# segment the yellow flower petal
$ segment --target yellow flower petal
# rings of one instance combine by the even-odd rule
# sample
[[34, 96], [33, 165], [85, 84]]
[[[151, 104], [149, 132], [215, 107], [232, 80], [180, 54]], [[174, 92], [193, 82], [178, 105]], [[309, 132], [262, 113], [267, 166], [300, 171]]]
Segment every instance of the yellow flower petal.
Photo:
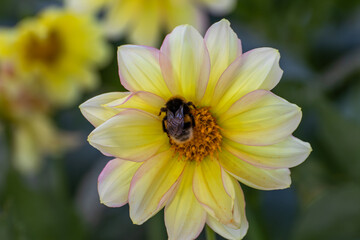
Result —
[[223, 136], [241, 144], [250, 145], [270, 145], [278, 143], [289, 137], [299, 124], [302, 116], [300, 108], [275, 95], [268, 91], [264, 90], [257, 90], [248, 94], [236, 102], [224, 113], [218, 118], [218, 123], [221, 128]]
[[210, 69], [210, 59], [203, 38], [196, 29], [188, 25], [183, 25], [175, 28], [165, 39], [161, 47], [160, 61], [163, 74], [169, 88], [173, 94], [183, 96], [188, 101], [199, 102], [205, 92], [208, 81]]
[[99, 176], [98, 181], [98, 191], [101, 203], [107, 206], [112, 207], [120, 207], [128, 202], [128, 194], [131, 180], [136, 170], [140, 167], [142, 163], [135, 162], [118, 159], [114, 159], [109, 161]]
[[121, 109], [132, 108], [142, 110], [151, 113], [155, 115], [158, 115], [160, 111], [160, 108], [164, 106], [166, 102], [164, 99], [152, 93], [146, 92], [135, 92], [130, 95], [126, 98], [124, 98], [118, 99], [107, 104], [105, 106], [110, 107], [118, 110]]
[[[79, 82], [79, 78], [75, 78], [67, 76], [64, 73], [56, 72], [55, 71], [50, 73], [43, 73], [43, 78], [39, 79], [38, 85], [35, 87], [39, 87], [41, 85], [42, 88], [45, 89], [44, 94], [47, 99], [50, 99], [55, 106], [68, 106], [77, 101], [80, 96], [79, 92], [81, 88]], [[30, 79], [32, 78], [27, 78]]]
[[212, 103], [213, 111], [219, 116], [231, 106], [236, 101], [246, 94], [255, 90], [260, 89], [271, 90], [279, 82], [283, 72], [279, 66], [280, 53], [275, 49], [269, 48], [258, 48], [245, 53], [234, 61], [225, 71], [217, 83], [215, 92]]
[[88, 12], [94, 15], [101, 13], [100, 22], [103, 22], [105, 30], [110, 37], [117, 39], [127, 31], [131, 38], [138, 44], [157, 44], [158, 35], [161, 35], [162, 30], [171, 30], [175, 27], [181, 24], [190, 24], [202, 32], [208, 24], [208, 18], [205, 10], [208, 9], [214, 14], [223, 15], [231, 11], [235, 6], [236, 0], [64, 0], [69, 7], [81, 12]]
[[209, 52], [211, 63], [211, 69], [209, 81], [206, 91], [205, 95], [202, 101], [202, 105], [210, 105], [213, 95], [214, 95], [215, 87], [219, 79], [222, 74], [236, 58], [240, 56], [242, 52], [241, 42], [238, 38], [235, 32], [231, 29], [229, 21], [224, 19], [212, 25], [208, 30], [205, 36], [206, 45]]
[[81, 12], [85, 12], [90, 11], [92, 12], [97, 10], [99, 8], [103, 7], [103, 6], [106, 1], [107, 0], [65, 0], [65, 5], [71, 9]]
[[217, 160], [206, 158], [197, 165], [195, 169], [193, 184], [193, 190], [195, 195], [197, 199], [202, 205], [208, 213], [222, 223], [230, 226], [237, 227], [237, 223], [234, 218], [233, 214], [234, 200], [234, 196], [229, 194], [235, 193], [232, 191], [226, 191], [224, 184], [228, 184], [228, 181], [223, 181], [222, 171], [220, 166]]
[[153, 93], [165, 99], [171, 98], [171, 94], [168, 89], [164, 80], [163, 79], [159, 63], [159, 50], [150, 47], [130, 45], [125, 45], [118, 48], [118, 57], [119, 73], [122, 85], [127, 89], [132, 92], [141, 91], [145, 91]]
[[41, 165], [42, 161], [42, 155], [41, 150], [36, 141], [36, 139], [33, 134], [29, 128], [26, 124], [19, 124], [14, 130], [14, 163], [13, 163], [16, 168], [23, 173], [28, 174], [32, 174], [38, 171]]
[[240, 144], [225, 138], [223, 140], [223, 147], [236, 156], [241, 159], [253, 165], [266, 168], [288, 168], [296, 166], [303, 162], [309, 155], [311, 151], [310, 144], [302, 141], [292, 136], [291, 136], [278, 143], [273, 145], [261, 146], [251, 146]]
[[[117, 39], [124, 34], [127, 29], [131, 27], [131, 22], [135, 20], [140, 14], [137, 10], [141, 6], [141, 2], [132, 0], [130, 1], [116, 1], [108, 2], [106, 7], [107, 13], [104, 19], [103, 24], [104, 29], [106, 33], [110, 38]], [[77, 1], [79, 0], [74, 0]]]
[[239, 184], [235, 179], [231, 178], [232, 183], [235, 190], [235, 197], [234, 214], [238, 215], [241, 220], [241, 224], [239, 228], [235, 229], [234, 229], [222, 224], [214, 218], [208, 214], [206, 222], [212, 229], [223, 237], [227, 239], [235, 240], [239, 240], [243, 238], [245, 235], [248, 229], [248, 222], [246, 218], [245, 211], [245, 202], [243, 193]]
[[158, 41], [159, 34], [162, 26], [161, 11], [161, 5], [156, 1], [143, 1], [140, 7], [140, 14], [133, 20], [132, 25], [132, 30], [129, 35], [130, 35], [130, 41], [135, 43], [144, 45], [151, 46], [155, 45]]
[[287, 188], [291, 185], [290, 173], [289, 169], [285, 168], [281, 169], [268, 169], [256, 167], [238, 158], [234, 155], [227, 151], [228, 150], [223, 149], [219, 154], [219, 160], [222, 167], [228, 172], [241, 182], [249, 186], [258, 189], [267, 190], [282, 189]]
[[207, 5], [211, 12], [218, 15], [223, 15], [228, 13], [234, 8], [236, 4], [236, 0], [199, 0], [202, 2]]
[[163, 13], [167, 21], [163, 22], [167, 27], [168, 32], [170, 32], [177, 26], [184, 24], [188, 24], [195, 27], [201, 33], [205, 26], [204, 22], [206, 22], [205, 18], [204, 13], [202, 13], [201, 9], [197, 8], [191, 1], [170, 1], [172, 2], [163, 3], [166, 9]]
[[151, 157], [158, 152], [159, 149], [168, 143], [168, 137], [163, 131], [160, 119], [156, 116], [140, 111], [141, 110], [126, 109], [97, 127], [89, 136], [89, 141], [92, 146], [103, 152], [119, 158], [134, 161], [143, 161]]
[[40, 170], [41, 165], [44, 158], [47, 154], [55, 153], [61, 149], [62, 149], [62, 139], [59, 135], [56, 128], [51, 120], [47, 116], [33, 112], [33, 113], [26, 117], [26, 119], [18, 119], [17, 125], [14, 129], [14, 164], [17, 169], [23, 173], [28, 174], [33, 174]]
[[138, 170], [135, 174], [131, 183], [129, 194], [130, 216], [132, 220], [135, 224], [141, 224], [158, 212], [164, 205], [170, 196], [176, 185], [185, 165], [185, 161], [179, 161], [173, 158], [173, 152], [169, 150], [156, 155], [145, 162]]
[[176, 193], [171, 201], [166, 205], [165, 210], [165, 224], [167, 229], [168, 235], [170, 240], [177, 240], [196, 239], [201, 232], [204, 226], [206, 217], [206, 212], [196, 199], [192, 190], [193, 174], [194, 174], [195, 164], [194, 162], [189, 162], [185, 168], [183, 173]]
[[82, 104], [80, 106], [80, 110], [83, 115], [90, 123], [96, 127], [98, 126], [107, 120], [119, 113], [119, 110], [108, 107], [106, 107], [103, 105], [112, 102], [116, 100], [118, 101], [126, 99], [131, 94], [128, 92], [113, 92], [111, 93], [107, 93], [99, 95], [88, 100]]
[[94, 69], [82, 69], [81, 73], [79, 73], [79, 79], [77, 79], [79, 82], [84, 88], [85, 89], [91, 90], [92, 89], [97, 89], [95, 88], [99, 87], [100, 79], [99, 73]]

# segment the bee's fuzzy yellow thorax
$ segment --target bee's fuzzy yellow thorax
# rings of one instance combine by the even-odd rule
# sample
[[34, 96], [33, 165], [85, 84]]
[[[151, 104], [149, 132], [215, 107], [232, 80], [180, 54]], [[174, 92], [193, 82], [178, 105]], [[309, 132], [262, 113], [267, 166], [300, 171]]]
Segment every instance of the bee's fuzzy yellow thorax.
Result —
[[195, 121], [195, 126], [193, 129], [193, 135], [192, 139], [184, 143], [179, 144], [170, 138], [170, 142], [175, 153], [178, 153], [180, 159], [189, 160], [194, 160], [198, 162], [202, 161], [208, 155], [212, 156], [216, 151], [220, 150], [221, 140], [222, 142], [222, 137], [220, 133], [220, 127], [217, 125], [216, 120], [211, 114], [208, 107], [194, 109], [190, 112], [193, 114]]

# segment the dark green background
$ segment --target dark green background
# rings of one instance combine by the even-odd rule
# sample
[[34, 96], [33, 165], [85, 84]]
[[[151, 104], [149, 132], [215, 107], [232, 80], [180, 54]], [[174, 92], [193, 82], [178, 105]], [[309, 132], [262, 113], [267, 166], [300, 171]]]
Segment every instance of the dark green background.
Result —
[[[273, 92], [300, 106], [303, 111], [303, 120], [293, 135], [312, 144], [313, 151], [309, 158], [301, 165], [292, 169], [292, 187], [286, 190], [265, 192], [244, 187], [247, 215], [250, 225], [246, 240], [360, 240], [360, 234], [360, 1], [353, 0], [239, 0], [236, 9], [227, 17], [242, 41], [244, 50], [265, 46], [277, 48], [281, 54], [280, 64], [284, 71], [283, 79]], [[167, 239], [161, 212], [142, 226], [132, 225], [128, 213], [128, 207], [113, 209], [100, 205], [97, 193], [97, 177], [103, 167], [109, 159], [88, 145], [86, 139], [92, 127], [80, 114], [78, 106], [57, 112], [54, 119], [62, 130], [78, 132], [82, 138], [81, 146], [63, 155], [47, 159], [39, 175], [30, 177], [21, 176], [15, 172], [7, 172], [6, 161], [8, 155], [3, 135], [0, 141], [0, 239], [145, 239]], [[0, 26], [13, 26], [22, 17], [31, 16], [52, 3], [60, 5], [60, 1], [11, 0], [0, 0]], [[102, 87], [83, 96], [83, 101], [104, 92], [125, 90], [121, 87], [117, 74], [116, 46], [127, 42], [113, 42], [113, 59], [111, 64], [102, 70]], [[212, 23], [222, 18], [211, 16]], [[198, 239], [204, 239], [204, 233]]]

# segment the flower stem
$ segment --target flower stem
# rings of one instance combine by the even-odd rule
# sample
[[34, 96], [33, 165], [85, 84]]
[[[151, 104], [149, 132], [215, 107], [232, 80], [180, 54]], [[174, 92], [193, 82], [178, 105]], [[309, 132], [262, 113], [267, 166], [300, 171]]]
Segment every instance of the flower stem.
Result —
[[214, 231], [207, 225], [206, 226], [206, 230], [205, 228], [206, 234], [206, 240], [216, 240], [216, 235]]

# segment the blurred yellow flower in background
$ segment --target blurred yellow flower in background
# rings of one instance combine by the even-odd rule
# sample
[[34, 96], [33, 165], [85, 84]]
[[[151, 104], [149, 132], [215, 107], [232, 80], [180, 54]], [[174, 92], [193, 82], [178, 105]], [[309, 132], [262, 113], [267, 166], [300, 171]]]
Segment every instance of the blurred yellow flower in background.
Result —
[[57, 107], [72, 104], [81, 96], [80, 92], [84, 89], [93, 89], [98, 82], [97, 68], [105, 63], [109, 57], [109, 49], [101, 29], [94, 19], [87, 15], [75, 13], [65, 9], [47, 8], [36, 17], [24, 19], [13, 28], [0, 28], [0, 120], [11, 131], [12, 137], [11, 150], [15, 167], [23, 173], [34, 173], [39, 170], [43, 159], [50, 154], [58, 153], [62, 149], [70, 145], [66, 135], [59, 131], [51, 119], [51, 115]]
[[112, 38], [119, 38], [122, 34], [127, 33], [129, 41], [133, 43], [153, 46], [157, 44], [162, 31], [169, 32], [176, 26], [183, 24], [191, 24], [201, 31], [205, 30], [207, 23], [207, 18], [203, 12], [206, 8], [214, 14], [221, 15], [228, 13], [235, 7], [236, 0], [66, 0], [67, 5], [72, 9], [82, 12], [86, 12], [96, 14], [103, 11], [104, 17], [102, 22], [106, 32]]
[[43, 11], [36, 17], [22, 20], [14, 29], [1, 29], [0, 38], [0, 58], [13, 66], [21, 79], [26, 82], [41, 95], [55, 105], [67, 105], [73, 103], [79, 96], [79, 92], [83, 89], [91, 89], [95, 87], [98, 82], [98, 76], [96, 72], [96, 68], [105, 63], [109, 56], [109, 50], [101, 29], [94, 19], [86, 15], [74, 13], [68, 10], [50, 8]]
[[59, 152], [64, 145], [62, 136], [51, 120], [49, 114], [50, 107], [49, 103], [33, 91], [28, 82], [21, 80], [19, 76], [14, 70], [12, 66], [0, 61], [0, 124], [4, 123], [5, 127], [10, 129], [12, 136], [12, 143], [10, 143], [13, 162], [14, 167], [23, 173], [28, 174], [36, 173], [40, 168], [42, 161], [44, 157], [54, 153]]
[[[201, 232], [205, 223], [222, 236], [229, 239], [242, 239], [247, 232], [248, 224], [245, 214], [245, 203], [243, 193], [238, 181], [253, 188], [268, 190], [289, 188], [291, 181], [289, 168], [302, 163], [308, 156], [311, 150], [310, 145], [292, 136], [301, 119], [301, 108], [269, 92], [278, 84], [283, 73], [279, 65], [280, 53], [273, 48], [257, 48], [243, 54], [241, 43], [227, 20], [223, 20], [210, 27], [204, 38], [192, 27], [188, 25], [177, 26], [166, 38], [160, 50], [146, 46], [126, 45], [118, 48], [118, 61], [121, 84], [130, 92], [116, 92], [104, 94], [91, 99], [80, 106], [82, 113], [96, 128], [88, 137], [90, 144], [105, 154], [116, 158], [108, 163], [100, 175], [98, 181], [98, 189], [101, 202], [109, 207], [119, 207], [129, 202], [130, 216], [134, 224], [141, 224], [165, 207], [165, 222], [169, 239], [195, 239]], [[186, 142], [175, 141], [169, 127], [170, 115], [180, 116], [177, 120], [181, 123], [181, 114], [186, 120], [185, 105], [190, 107], [194, 122], [192, 128], [192, 137]], [[183, 105], [165, 109], [167, 120], [158, 114], [175, 96], [185, 99]], [[182, 134], [187, 131], [184, 123]]]

